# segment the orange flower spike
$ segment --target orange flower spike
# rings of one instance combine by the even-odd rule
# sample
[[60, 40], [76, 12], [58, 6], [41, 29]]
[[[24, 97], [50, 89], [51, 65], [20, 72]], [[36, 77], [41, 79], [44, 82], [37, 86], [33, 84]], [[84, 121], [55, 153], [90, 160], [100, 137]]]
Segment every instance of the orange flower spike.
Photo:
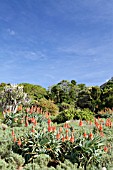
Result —
[[67, 128], [67, 123], [65, 123], [64, 126], [64, 128]]
[[33, 124], [34, 124], [35, 127], [37, 125], [37, 121], [36, 118]]
[[104, 137], [104, 134], [101, 130], [100, 135], [102, 137]]
[[51, 126], [48, 126], [48, 132], [51, 132], [52, 130]]
[[69, 137], [67, 132], [65, 138], [67, 140], [69, 140]]
[[34, 126], [32, 126], [32, 128], [31, 132], [34, 133], [35, 131]]
[[106, 119], [106, 121], [105, 126], [109, 126], [109, 119]]
[[32, 117], [31, 120], [32, 124], [33, 123], [36, 121], [34, 117]]
[[21, 147], [22, 141], [21, 143], [20, 137], [17, 143], [19, 147], [20, 145]]
[[68, 131], [70, 130], [66, 129], [66, 133], [68, 133]]
[[70, 128], [69, 124], [67, 122], [67, 128]]
[[79, 126], [83, 126], [83, 124], [82, 120], [80, 120], [79, 125]]
[[59, 140], [60, 139], [60, 135], [59, 131], [56, 135], [56, 139]]
[[92, 132], [90, 132], [89, 137], [91, 139], [93, 139], [93, 135]]
[[74, 141], [74, 135], [72, 131], [70, 141], [71, 142], [73, 143]]
[[15, 134], [13, 140], [15, 143], [17, 140]]
[[17, 111], [22, 111], [22, 105], [20, 105], [19, 107], [18, 105]]
[[31, 132], [34, 133], [35, 133], [35, 130], [33, 125], [32, 128]]
[[55, 132], [56, 130], [56, 126], [52, 126], [51, 129], [52, 127], [52, 132]]
[[62, 133], [63, 130], [61, 126], [59, 129], [60, 134], [61, 133]]
[[25, 127], [28, 127], [29, 123], [28, 124], [28, 120], [26, 120], [25, 125]]
[[12, 130], [12, 136], [14, 136], [15, 135], [14, 130], [13, 128]]
[[33, 112], [33, 108], [30, 109], [30, 114], [34, 113]]
[[49, 117], [48, 122], [49, 126], [51, 123], [51, 119]]
[[74, 143], [74, 136], [71, 136], [70, 141], [72, 143]]
[[91, 122], [90, 120], [89, 125], [92, 125], [92, 121]]
[[102, 123], [101, 125], [100, 123], [99, 130], [99, 131], [103, 131]]
[[86, 132], [84, 132], [83, 135], [84, 138], [88, 137], [87, 136]]
[[98, 122], [95, 122], [95, 125], [98, 129], [99, 123]]
[[62, 142], [65, 142], [65, 137], [63, 135], [62, 140]]
[[108, 152], [108, 147], [106, 146], [104, 146], [104, 151], [107, 152]]

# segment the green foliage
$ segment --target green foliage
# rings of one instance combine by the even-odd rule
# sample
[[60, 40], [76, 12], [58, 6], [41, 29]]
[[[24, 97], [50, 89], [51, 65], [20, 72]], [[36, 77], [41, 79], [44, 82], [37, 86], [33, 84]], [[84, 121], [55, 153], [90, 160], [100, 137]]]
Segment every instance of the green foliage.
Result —
[[[69, 170], [74, 169], [83, 170], [92, 170], [101, 169], [104, 165], [108, 170], [112, 169], [113, 155], [113, 126], [106, 126], [106, 116], [110, 115], [113, 120], [113, 116], [112, 109], [109, 110], [107, 109], [102, 112], [101, 113], [100, 108], [107, 105], [112, 106], [112, 102], [113, 90], [112, 82], [109, 82], [106, 87], [101, 88], [101, 92], [99, 87], [92, 87], [88, 88], [82, 84], [77, 85], [75, 81], [72, 80], [71, 82], [64, 80], [52, 87], [48, 93], [48, 95], [51, 99], [46, 100], [42, 89], [41, 96], [37, 94], [40, 94], [32, 88], [30, 95], [35, 102], [36, 106], [37, 108], [37, 105], [41, 107], [41, 114], [37, 113], [32, 106], [28, 112], [26, 112], [26, 107], [24, 107], [22, 111], [15, 113], [14, 112], [7, 114], [3, 122], [9, 126], [1, 124], [0, 129], [0, 168], [4, 170], [14, 170], [18, 168], [23, 165], [23, 170], [32, 169], [36, 170], [41, 169], [49, 170], [56, 169], [61, 170], [59, 169]], [[66, 121], [71, 120], [68, 127], [64, 127], [58, 138], [60, 128], [58, 124], [55, 131], [51, 130], [49, 133], [49, 128], [53, 129], [54, 125], [52, 121], [48, 127], [48, 121], [43, 114], [46, 112], [50, 112], [52, 116], [57, 116], [56, 119], [57, 123], [61, 123]], [[98, 119], [98, 126], [95, 126], [94, 121], [94, 116], [98, 114], [104, 115], [104, 119]], [[87, 123], [83, 120], [83, 126], [79, 126], [78, 120], [72, 120], [74, 119], [90, 120]], [[16, 91], [13, 97], [13, 102], [16, 98]], [[37, 124], [33, 124], [32, 119], [36, 120]], [[86, 132], [87, 136], [85, 138], [82, 134]], [[14, 143], [14, 135], [18, 139]], [[90, 138], [90, 135], [91, 131], [94, 137]], [[26, 120], [28, 121], [28, 126], [25, 126]], [[98, 129], [101, 124], [102, 126], [102, 130]], [[12, 128], [15, 134], [12, 136]], [[104, 148], [105, 145], [108, 151], [107, 152]], [[60, 114], [58, 111], [58, 106], [60, 109]], [[88, 124], [91, 119], [92, 124]], [[74, 136], [74, 141], [70, 140]], [[20, 139], [21, 144], [17, 143]], [[17, 104], [19, 99], [17, 96]], [[92, 111], [96, 111], [95, 115]], [[6, 102], [5, 98], [2, 100]], [[37, 98], [38, 99], [37, 104], [36, 103]], [[80, 109], [77, 109], [79, 105]], [[53, 103], [55, 102], [57, 106]], [[23, 120], [23, 123], [20, 121]], [[4, 88], [4, 86], [0, 88]], [[74, 126], [70, 125], [74, 124]]]
[[9, 164], [12, 164], [16, 167], [22, 166], [24, 164], [24, 160], [21, 155], [17, 154], [12, 152], [13, 153], [9, 153], [11, 154], [5, 157], [5, 161]]
[[66, 121], [76, 119], [89, 120], [93, 121], [94, 119], [94, 113], [90, 110], [87, 108], [80, 110], [82, 109], [76, 109], [72, 107], [73, 108], [66, 109], [63, 111], [59, 113], [61, 114], [57, 114], [59, 115], [53, 120], [56, 121], [58, 123], [64, 123]]
[[48, 95], [51, 100], [54, 100], [55, 104], [59, 105], [64, 102], [65, 103], [71, 104], [74, 103], [75, 105], [77, 97], [77, 96], [80, 88], [77, 86], [75, 81], [72, 81], [70, 82], [66, 80], [62, 80], [62, 81], [58, 83], [58, 84], [51, 87], [49, 87], [48, 91]]
[[0, 129], [0, 155], [2, 159], [3, 159], [11, 153], [12, 145], [11, 133], [9, 128], [8, 128], [5, 130], [2, 129], [2, 126]]
[[101, 106], [101, 109], [106, 108], [104, 107], [111, 108], [112, 110], [113, 104], [113, 76], [111, 79], [102, 85], [101, 86], [101, 97], [100, 95], [101, 99], [101, 104], [102, 102]]
[[3, 123], [11, 127], [18, 126], [20, 126], [21, 125], [19, 121], [18, 123], [20, 117], [20, 120], [23, 116], [23, 114], [13, 113], [9, 113], [11, 114], [6, 114], [6, 115], [3, 120]]
[[34, 163], [36, 163], [41, 167], [46, 166], [46, 168], [48, 164], [51, 159], [49, 155], [45, 154], [41, 154], [39, 155], [34, 159]]
[[58, 109], [57, 105], [54, 104], [53, 101], [45, 99], [46, 98], [42, 98], [37, 102], [38, 106], [42, 108], [43, 112], [47, 112], [46, 111], [48, 112], [53, 116], [58, 114], [59, 108]]
[[75, 117], [73, 118], [77, 119], [88, 120], [94, 120], [94, 113], [90, 110], [87, 108], [86, 108], [82, 110], [78, 109], [76, 110]]
[[7, 163], [2, 159], [0, 159], [0, 169], [2, 170], [6, 169], [7, 165]]
[[61, 114], [58, 114], [58, 115], [54, 121], [56, 121], [58, 123], [63, 123], [68, 120], [73, 120], [74, 116], [75, 118], [76, 110], [73, 108], [68, 108], [70, 109], [66, 109], [63, 111], [59, 113]]
[[27, 83], [21, 83], [23, 84], [19, 84], [23, 86], [23, 89], [25, 93], [27, 93], [32, 100], [33, 101], [35, 102], [36, 101], [41, 98], [48, 96], [47, 95], [46, 89], [42, 87], [39, 85], [35, 85]]
[[103, 153], [101, 147], [104, 146], [104, 142], [103, 141], [100, 137], [96, 136], [91, 140], [88, 138], [85, 139], [80, 136], [78, 137], [77, 137], [74, 143], [70, 143], [67, 141], [61, 144], [64, 145], [60, 148], [64, 149], [62, 151], [62, 153], [65, 159], [69, 159], [71, 163], [76, 163], [78, 168], [79, 168], [80, 166], [85, 168], [83, 169], [85, 170], [87, 166], [91, 166], [92, 168], [92, 165], [96, 167], [98, 167], [101, 162], [102, 157]]

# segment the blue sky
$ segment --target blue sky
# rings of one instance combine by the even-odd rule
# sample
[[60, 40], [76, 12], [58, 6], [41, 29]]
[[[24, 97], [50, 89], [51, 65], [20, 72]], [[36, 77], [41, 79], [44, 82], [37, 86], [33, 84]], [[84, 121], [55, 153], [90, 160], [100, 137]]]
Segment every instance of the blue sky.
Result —
[[88, 86], [95, 85], [100, 85], [113, 76], [113, 0], [0, 0], [0, 82], [11, 83], [21, 83], [23, 82], [37, 84], [46, 88], [52, 85], [56, 84], [62, 80], [75, 80], [79, 83], [84, 83]]

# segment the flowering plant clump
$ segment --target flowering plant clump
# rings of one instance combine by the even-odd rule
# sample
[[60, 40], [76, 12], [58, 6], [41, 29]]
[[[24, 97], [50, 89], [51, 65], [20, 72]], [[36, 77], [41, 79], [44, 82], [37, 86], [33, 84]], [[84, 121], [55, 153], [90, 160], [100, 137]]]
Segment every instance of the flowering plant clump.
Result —
[[10, 112], [15, 113], [16, 113], [18, 109], [21, 109], [21, 104], [26, 104], [30, 102], [30, 100], [27, 95], [27, 94], [23, 92], [23, 86], [15, 85], [7, 85], [3, 88], [5, 89], [0, 93], [1, 100], [1, 104], [4, 116], [6, 116], [8, 114], [9, 116]]
[[[82, 168], [85, 170], [87, 169], [103, 167], [103, 166], [108, 167], [111, 163], [113, 158], [112, 154], [113, 150], [113, 137], [112, 132], [113, 130], [112, 121], [109, 117], [108, 119], [97, 118], [93, 121], [90, 120], [84, 121], [82, 119], [75, 121], [65, 122], [64, 124], [58, 125], [52, 122], [50, 113], [46, 112], [42, 112], [40, 107], [34, 106], [29, 107], [22, 107], [18, 109], [17, 113], [13, 114], [13, 116], [17, 116], [15, 121], [15, 117], [13, 118], [14, 122], [10, 124], [7, 123], [7, 120], [9, 123], [11, 119], [5, 118], [7, 126], [5, 129], [1, 127], [0, 132], [0, 142], [1, 146], [0, 151], [1, 159], [7, 164], [12, 163], [16, 167], [22, 166], [26, 169], [32, 165], [37, 168], [43, 168], [41, 160], [46, 163], [43, 165], [47, 167], [62, 168], [62, 169], [66, 166], [64, 162], [68, 161], [70, 167]], [[38, 165], [35, 165], [37, 161]], [[10, 113], [10, 117], [12, 116]]]

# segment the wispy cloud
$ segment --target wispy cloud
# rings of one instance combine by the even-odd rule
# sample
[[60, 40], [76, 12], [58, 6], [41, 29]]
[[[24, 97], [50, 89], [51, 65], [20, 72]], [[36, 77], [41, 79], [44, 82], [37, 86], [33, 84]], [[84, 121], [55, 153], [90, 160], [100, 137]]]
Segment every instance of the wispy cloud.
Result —
[[7, 33], [8, 31], [9, 35], [13, 36], [17, 33], [15, 31], [10, 29], [9, 27], [7, 30]]
[[17, 56], [22, 58], [22, 57], [28, 60], [36, 61], [45, 60], [48, 58], [46, 56], [43, 52], [39, 51], [35, 51], [29, 50], [27, 51], [18, 51], [16, 55], [17, 55]]
[[[59, 15], [61, 16], [61, 20], [63, 19], [77, 21], [77, 20], [79, 21], [78, 25], [80, 22], [80, 21], [87, 20], [91, 22], [96, 22], [101, 20], [112, 21], [113, 13], [113, 1], [111, 0], [108, 1], [104, 0], [86, 0], [82, 1], [68, 0], [63, 1], [57, 0], [59, 1], [54, 1], [56, 2], [51, 1], [52, 9], [53, 10], [49, 10], [49, 6], [48, 9], [46, 6], [46, 11], [48, 15], [53, 16], [55, 16], [54, 17]], [[84, 14], [85, 12], [85, 16]]]

